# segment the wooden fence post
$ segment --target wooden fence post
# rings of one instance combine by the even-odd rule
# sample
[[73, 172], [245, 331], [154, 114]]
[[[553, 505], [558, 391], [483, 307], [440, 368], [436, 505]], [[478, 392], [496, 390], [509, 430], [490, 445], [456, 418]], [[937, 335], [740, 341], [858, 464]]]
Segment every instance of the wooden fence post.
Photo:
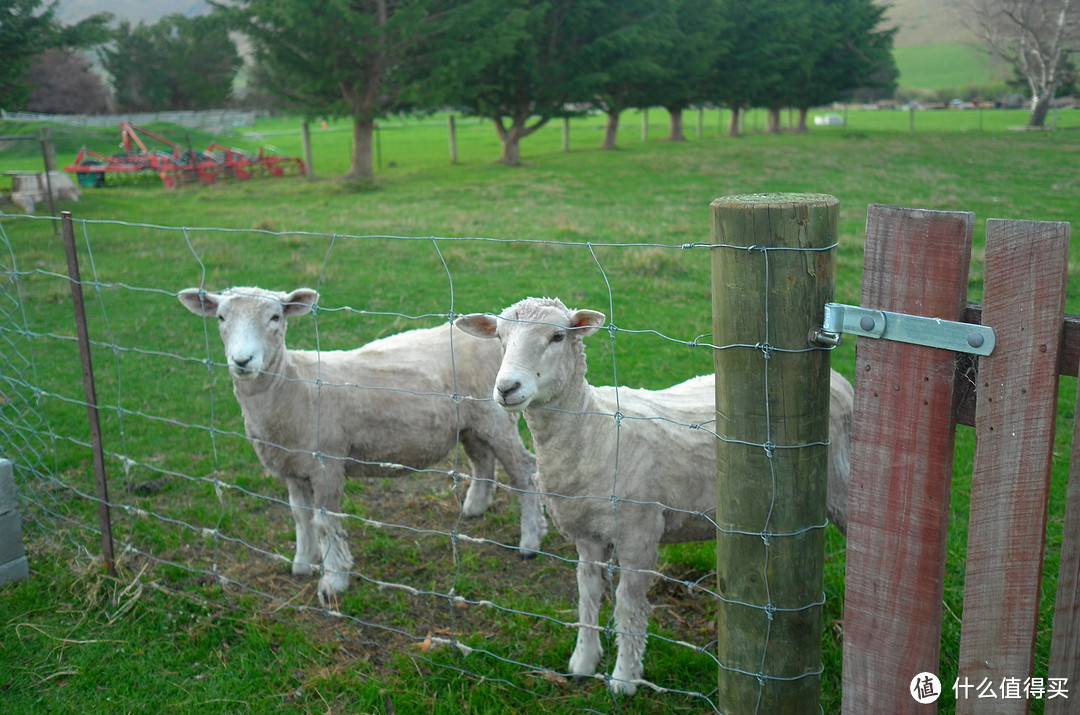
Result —
[[[938, 673], [939, 661], [946, 534], [955, 438], [953, 411], [955, 352], [885, 340], [859, 339], [854, 379], [855, 399], [848, 512], [843, 659], [843, 714], [856, 715], [881, 712], [921, 714], [934, 711], [911, 696], [911, 683], [921, 672]], [[871, 205], [867, 215], [861, 307], [959, 321], [965, 309], [974, 215], [968, 212], [935, 211]]]
[[1041, 593], [1040, 588], [1057, 405], [1058, 360], [1063, 321], [1069, 251], [1069, 225], [1065, 223], [991, 219], [987, 221], [982, 321], [997, 332], [994, 353], [979, 360], [975, 429], [977, 443], [972, 476], [962, 628], [958, 666], [957, 713], [985, 712], [986, 700], [977, 697], [984, 679], [999, 696], [992, 707], [997, 715], [1028, 713], [1030, 702], [1026, 697], [1006, 698], [1000, 693], [1007, 679], [1014, 679], [1019, 696], [1023, 682], [1031, 676]]
[[312, 150], [311, 145], [310, 128], [308, 122], [303, 122], [301, 128], [302, 150], [304, 158], [305, 176], [310, 179], [314, 177]]
[[457, 164], [458, 162], [457, 146], [455, 116], [451, 114], [448, 114], [447, 119], [450, 162], [452, 164]]
[[829, 353], [809, 343], [810, 332], [823, 321], [824, 305], [833, 298], [838, 200], [826, 195], [778, 194], [725, 197], [712, 202], [713, 232], [712, 266], [716, 386], [717, 475], [717, 536], [719, 677], [718, 708], [727, 715], [756, 713], [819, 714], [829, 388]]

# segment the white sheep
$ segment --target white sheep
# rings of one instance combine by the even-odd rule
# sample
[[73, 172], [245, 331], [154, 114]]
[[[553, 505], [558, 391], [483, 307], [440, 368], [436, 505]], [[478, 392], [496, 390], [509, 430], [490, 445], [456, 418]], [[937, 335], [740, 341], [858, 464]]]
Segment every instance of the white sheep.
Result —
[[286, 318], [307, 314], [318, 299], [317, 291], [302, 288], [288, 293], [238, 286], [217, 294], [194, 288], [180, 291], [179, 300], [196, 315], [217, 317], [236, 397], [242, 410], [246, 434], [266, 471], [285, 480], [296, 527], [296, 552], [292, 567], [293, 575], [312, 575], [313, 565], [321, 560], [323, 573], [318, 586], [319, 601], [325, 604], [347, 588], [353, 560], [339, 518], [344, 476], [385, 474], [387, 463], [420, 470], [442, 460], [459, 441], [471, 463], [472, 480], [462, 508], [465, 516], [477, 516], [488, 508], [494, 496], [495, 459], [502, 463], [520, 497], [522, 557], [535, 556], [547, 527], [532, 481], [536, 460], [521, 442], [516, 416], [505, 413], [490, 397], [502, 355], [499, 346], [453, 331], [450, 324], [400, 333], [348, 351], [294, 351], [285, 347]]
[[[589, 386], [583, 339], [604, 325], [605, 315], [591, 310], [569, 310], [557, 299], [528, 298], [506, 309], [500, 316], [474, 314], [458, 318], [454, 324], [475, 336], [501, 339], [504, 352], [493, 395], [507, 411], [524, 412], [538, 460], [537, 485], [557, 530], [574, 541], [580, 558], [577, 567], [579, 623], [576, 645], [568, 665], [574, 675], [594, 675], [602, 655], [598, 619], [606, 560], [616, 558], [620, 571], [614, 605], [617, 657], [609, 687], [615, 693], [633, 694], [642, 675], [649, 611], [647, 595], [654, 578], [659, 544], [716, 539], [716, 524], [701, 514], [716, 514], [716, 438], [708, 426], [715, 422], [714, 375], [699, 376], [662, 391]], [[844, 470], [835, 477], [846, 489], [852, 388], [842, 376], [832, 372], [830, 472]], [[844, 525], [843, 501], [835, 502], [834, 521]]]

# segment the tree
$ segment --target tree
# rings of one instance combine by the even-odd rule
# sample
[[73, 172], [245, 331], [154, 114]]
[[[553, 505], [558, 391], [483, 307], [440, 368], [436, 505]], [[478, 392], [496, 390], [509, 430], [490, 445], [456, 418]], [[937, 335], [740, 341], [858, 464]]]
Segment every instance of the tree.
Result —
[[108, 107], [108, 96], [101, 78], [91, 70], [92, 62], [84, 56], [54, 47], [35, 57], [25, 77], [27, 83], [33, 87], [27, 106], [30, 111], [48, 113], [73, 113], [90, 114], [104, 112]]
[[612, 27], [596, 45], [598, 66], [604, 67], [605, 76], [592, 100], [592, 104], [604, 111], [607, 117], [601, 144], [601, 149], [612, 150], [617, 149], [617, 133], [621, 112], [633, 107], [645, 107], [655, 104], [651, 96], [657, 87], [661, 86], [667, 73], [661, 62], [666, 55], [671, 34], [660, 31], [660, 27], [667, 25], [668, 16], [664, 3], [653, 0], [627, 0], [614, 6], [603, 18]]
[[716, 59], [712, 76], [714, 80], [706, 89], [709, 99], [730, 108], [731, 112], [728, 135], [734, 137], [739, 135], [740, 116], [743, 109], [768, 102], [770, 82], [775, 82], [777, 59], [790, 51], [790, 39], [776, 29], [785, 26], [785, 3], [780, 0], [720, 0], [722, 16], [728, 21], [723, 34], [723, 50]]
[[103, 67], [111, 74], [118, 105], [125, 110], [208, 109], [223, 106], [228, 99], [234, 78], [242, 63], [225, 25], [215, 16], [198, 16], [189, 18], [179, 14], [171, 14], [149, 26], [142, 23], [133, 28], [128, 22], [121, 23], [111, 46], [100, 53]]
[[236, 7], [218, 7], [230, 13], [232, 27], [250, 38], [254, 52], [253, 76], [258, 86], [273, 92], [282, 102], [310, 118], [338, 116], [352, 118], [354, 146], [347, 179], [371, 176], [373, 139], [377, 119], [414, 108], [419, 90], [418, 68], [430, 66], [422, 54], [429, 39], [453, 31], [461, 12], [470, 2], [443, 0], [329, 0], [317, 3], [300, 0], [239, 0]]
[[654, 101], [668, 111], [670, 119], [669, 141], [685, 141], [681, 115], [684, 110], [705, 100], [703, 88], [716, 81], [714, 76], [718, 57], [725, 51], [725, 19], [722, 15], [722, 6], [715, 0], [671, 0], [670, 7], [671, 17], [670, 34], [662, 62], [665, 68], [664, 80], [655, 88]]
[[42, 9], [42, 0], [0, 0], [0, 106], [10, 110], [25, 108], [31, 89], [25, 77], [34, 58], [49, 48], [84, 48], [103, 42], [108, 36], [107, 24], [112, 18], [111, 14], [99, 13], [71, 26], [62, 26], [55, 17], [56, 1]]
[[1068, 64], [1068, 54], [1080, 50], [1080, 0], [957, 0], [967, 22], [991, 52], [1005, 61], [1026, 81], [1031, 93], [1030, 112], [1028, 126], [1041, 128]]
[[[502, 146], [500, 161], [511, 166], [520, 164], [520, 141], [545, 125], [552, 119], [570, 114], [572, 105], [590, 103], [601, 93], [606, 74], [603, 65], [604, 47], [616, 30], [604, 20], [607, 14], [620, 0], [495, 0], [503, 9], [496, 28], [488, 32], [482, 48], [483, 62], [475, 64], [475, 69], [448, 76], [444, 96], [447, 102], [493, 121]], [[460, 38], [447, 38], [447, 46], [457, 47], [450, 55], [461, 56], [471, 50]]]
[[892, 56], [893, 38], [897, 29], [882, 29], [886, 8], [869, 0], [812, 0], [817, 9], [807, 16], [813, 39], [800, 76], [794, 77], [789, 93], [790, 105], [799, 110], [797, 131], [806, 131], [806, 119], [809, 108], [838, 100], [846, 93], [859, 88], [875, 87], [893, 91], [899, 74]]

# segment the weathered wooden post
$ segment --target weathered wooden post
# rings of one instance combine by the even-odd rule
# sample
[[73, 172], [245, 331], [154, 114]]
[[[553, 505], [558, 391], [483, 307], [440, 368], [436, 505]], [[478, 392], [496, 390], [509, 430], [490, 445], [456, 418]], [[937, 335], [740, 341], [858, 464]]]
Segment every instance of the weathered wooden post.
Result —
[[458, 164], [456, 128], [454, 115], [448, 114], [447, 118], [450, 161], [451, 164]]
[[717, 708], [727, 715], [758, 713], [819, 714], [829, 391], [829, 353], [810, 341], [813, 329], [821, 324], [825, 304], [833, 299], [838, 202], [833, 196], [808, 194], [767, 194], [725, 197], [712, 202], [712, 248], [714, 360], [716, 375], [717, 487], [718, 655], [720, 664]]
[[311, 143], [310, 130], [308, 122], [303, 122], [301, 128], [302, 150], [304, 159], [305, 173], [306, 178], [310, 179], [314, 177]]

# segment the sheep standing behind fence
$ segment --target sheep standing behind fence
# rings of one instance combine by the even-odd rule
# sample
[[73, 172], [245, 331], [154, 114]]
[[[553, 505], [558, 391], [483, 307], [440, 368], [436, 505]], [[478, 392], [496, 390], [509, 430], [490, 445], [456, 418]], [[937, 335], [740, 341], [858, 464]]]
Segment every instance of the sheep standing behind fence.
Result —
[[309, 312], [319, 296], [313, 289], [299, 289], [289, 293], [237, 287], [215, 294], [194, 288], [181, 291], [178, 299], [196, 315], [217, 317], [236, 397], [242, 410], [246, 433], [266, 471], [285, 480], [296, 525], [296, 552], [292, 567], [293, 575], [312, 575], [314, 565], [321, 560], [323, 572], [317, 593], [324, 605], [347, 588], [353, 560], [338, 516], [345, 477], [386, 473], [387, 464], [421, 470], [444, 458], [459, 441], [471, 462], [473, 478], [463, 505], [464, 515], [477, 516], [489, 507], [494, 497], [496, 458], [505, 468], [520, 498], [522, 557], [538, 552], [547, 526], [531, 481], [537, 461], [521, 442], [516, 417], [506, 413], [489, 398], [502, 355], [498, 345], [453, 332], [450, 325], [404, 332], [349, 351], [300, 351], [285, 348], [286, 319]]
[[[609, 687], [615, 693], [633, 694], [642, 675], [649, 610], [647, 595], [654, 578], [659, 544], [715, 539], [716, 475], [716, 439], [711, 430], [688, 428], [714, 423], [714, 375], [697, 377], [662, 391], [590, 386], [586, 380], [586, 360], [582, 339], [603, 326], [606, 316], [591, 310], [569, 310], [559, 300], [528, 298], [506, 309], [499, 317], [477, 314], [460, 317], [455, 324], [475, 337], [499, 338], [505, 352], [493, 392], [496, 401], [512, 412], [524, 411], [538, 457], [537, 487], [544, 496], [550, 518], [562, 534], [574, 541], [578, 551], [579, 630], [568, 670], [575, 675], [594, 675], [602, 655], [598, 619], [607, 559], [615, 557], [620, 568], [614, 608], [617, 656]], [[849, 383], [834, 371], [831, 376], [830, 488], [846, 487], [853, 392]], [[846, 525], [843, 500], [830, 499], [830, 519]]]

